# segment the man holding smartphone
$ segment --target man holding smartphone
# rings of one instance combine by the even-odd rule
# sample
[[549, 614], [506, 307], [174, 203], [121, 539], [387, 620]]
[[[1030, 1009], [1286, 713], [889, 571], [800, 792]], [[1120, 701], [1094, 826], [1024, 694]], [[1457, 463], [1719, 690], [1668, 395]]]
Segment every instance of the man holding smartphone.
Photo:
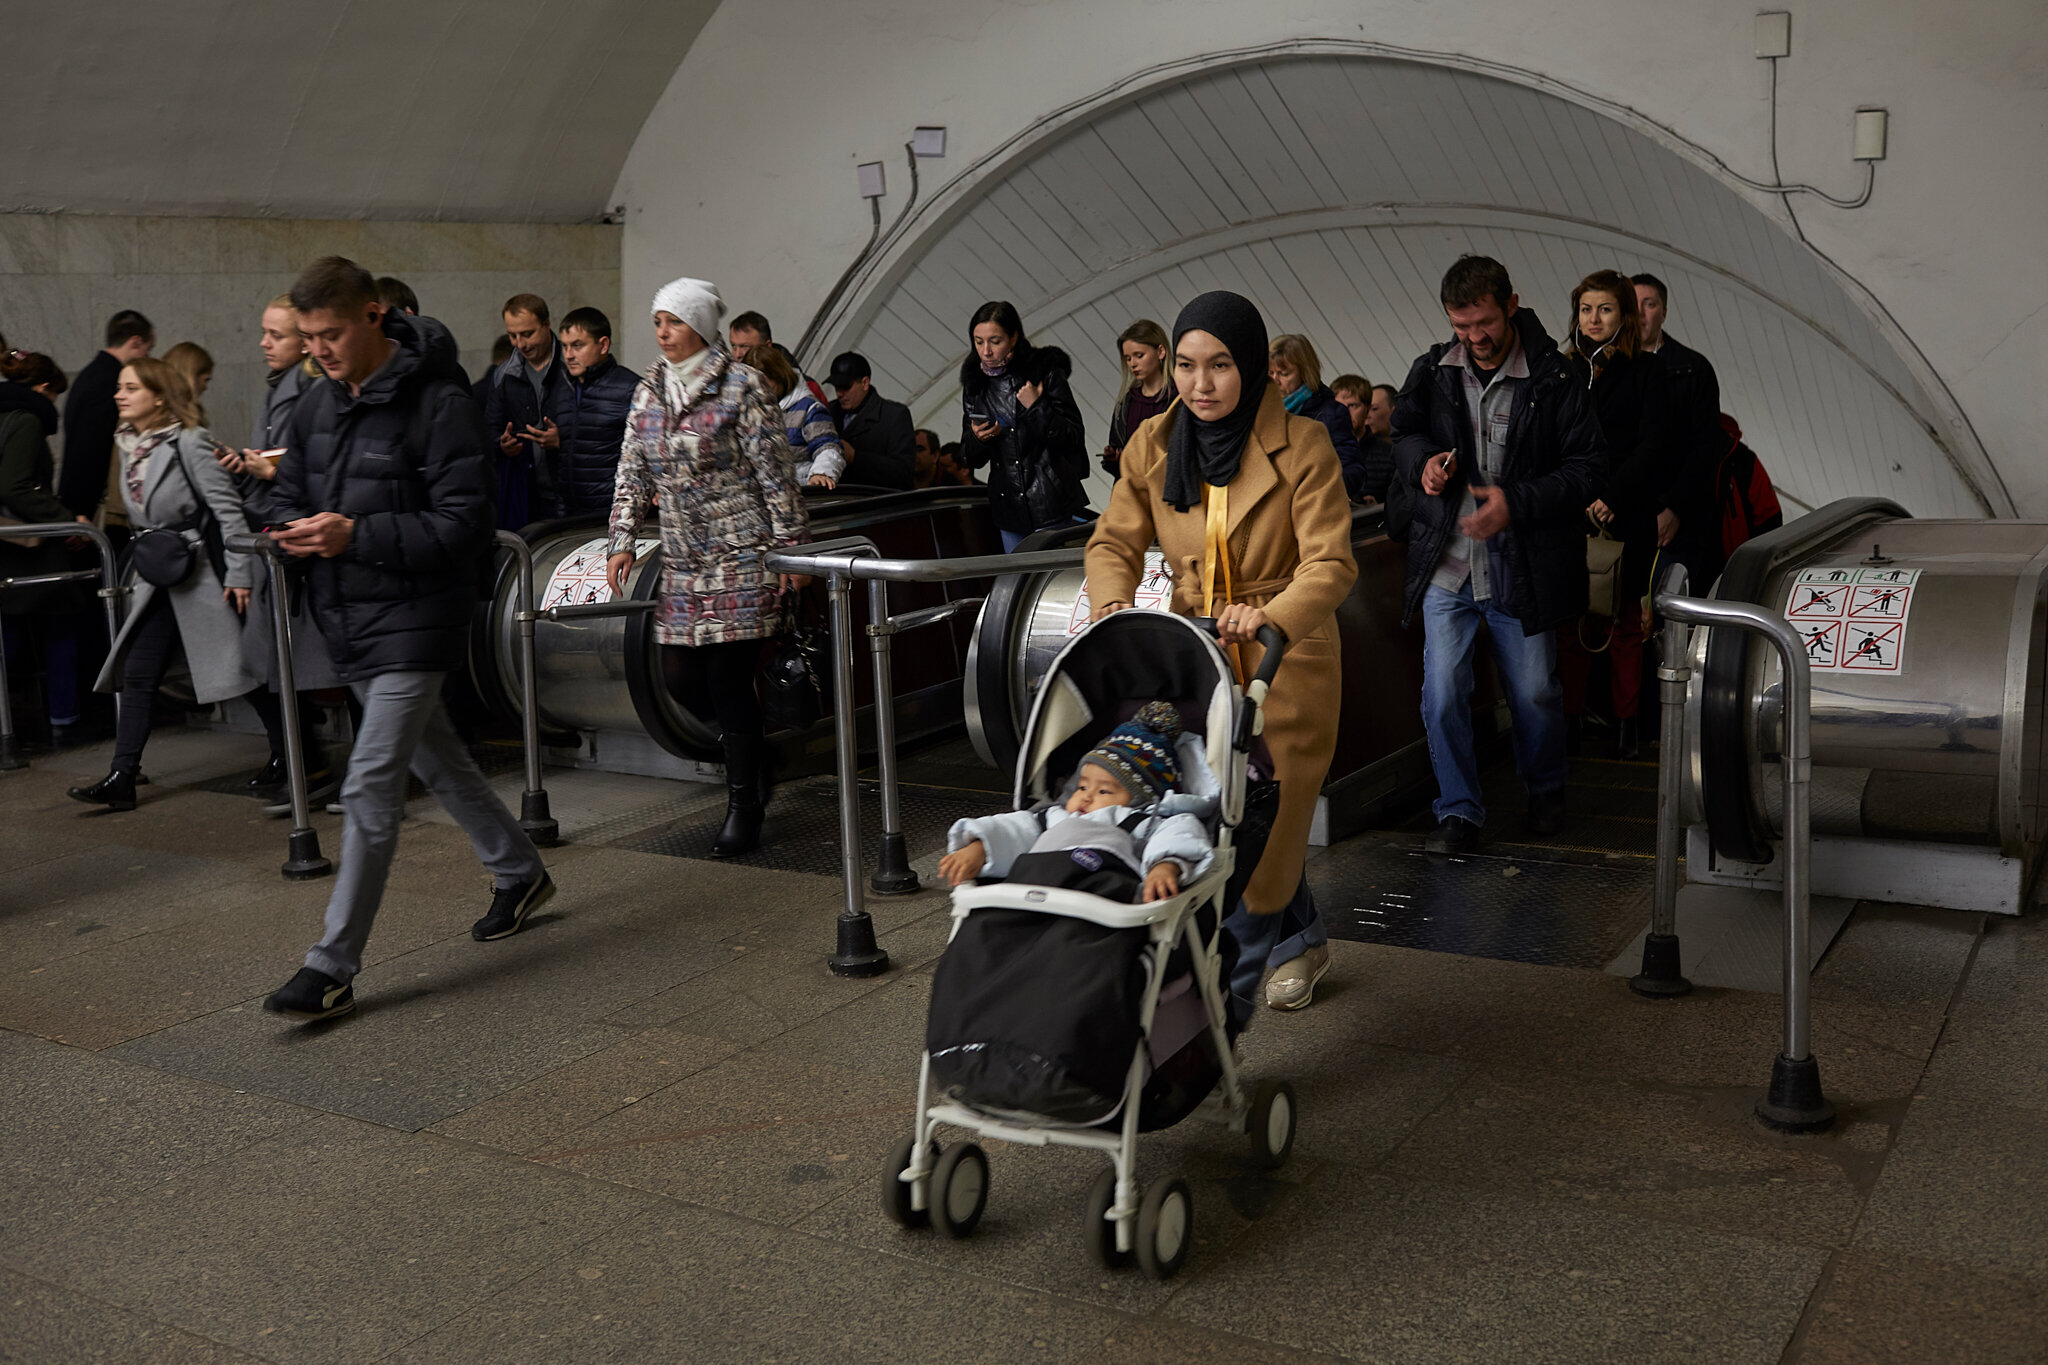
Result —
[[1422, 712], [1439, 789], [1431, 851], [1459, 854], [1478, 846], [1485, 818], [1471, 722], [1472, 655], [1479, 625], [1485, 623], [1511, 711], [1516, 768], [1529, 794], [1526, 829], [1537, 836], [1555, 835], [1562, 825], [1567, 767], [1554, 629], [1584, 614], [1588, 591], [1582, 513], [1605, 474], [1608, 456], [1580, 367], [1561, 353], [1532, 312], [1520, 307], [1505, 267], [1490, 258], [1467, 255], [1447, 271], [1439, 294], [1455, 335], [1418, 358], [1402, 388], [1393, 419], [1396, 478], [1422, 494], [1413, 498], [1404, 603], [1409, 618], [1419, 609], [1426, 624]]

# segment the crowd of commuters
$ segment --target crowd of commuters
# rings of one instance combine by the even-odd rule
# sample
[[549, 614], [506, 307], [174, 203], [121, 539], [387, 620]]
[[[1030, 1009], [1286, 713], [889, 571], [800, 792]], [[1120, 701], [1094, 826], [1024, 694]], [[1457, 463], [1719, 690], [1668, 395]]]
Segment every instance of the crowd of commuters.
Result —
[[[460, 666], [492, 530], [563, 517], [607, 518], [613, 590], [624, 591], [640, 527], [659, 524], [663, 563], [653, 627], [665, 683], [682, 705], [716, 724], [725, 760], [728, 810], [708, 853], [733, 858], [758, 847], [773, 776], [756, 676], [764, 644], [792, 629], [800, 580], [763, 569], [765, 553], [808, 538], [808, 496], [980, 483], [1005, 550], [1093, 519], [1086, 565], [1097, 615], [1127, 607], [1154, 544], [1175, 564], [1174, 609], [1214, 617], [1240, 668], [1257, 667], [1259, 628], [1275, 625], [1289, 642], [1264, 732], [1281, 793], [1267, 850], [1230, 922], [1241, 949], [1233, 1000], [1304, 1007], [1328, 965], [1327, 936], [1301, 871], [1316, 796], [1331, 760], [1342, 687], [1334, 612], [1355, 578], [1351, 508], [1382, 504], [1387, 535], [1407, 546], [1402, 606], [1423, 640], [1422, 713], [1439, 791], [1433, 849], [1469, 850], [1486, 827], [1470, 701], [1482, 625], [1508, 702], [1529, 830], [1553, 835], [1563, 823], [1567, 755], [1581, 746], [1599, 672], [1619, 757], [1637, 756], [1649, 589], [1659, 565], [1675, 559], [1708, 582], [1726, 549], [1715, 499], [1740, 431], [1722, 416], [1712, 364], [1667, 334], [1668, 289], [1653, 276], [1596, 270], [1570, 293], [1565, 337], [1554, 340], [1496, 260], [1468, 255], [1450, 266], [1439, 291], [1450, 337], [1417, 358], [1399, 388], [1348, 372], [1326, 381], [1316, 345], [1299, 333], [1270, 334], [1255, 304], [1232, 293], [1203, 294], [1168, 329], [1138, 318], [1115, 339], [1121, 381], [1097, 458], [1113, 489], [1099, 517], [1089, 503], [1090, 449], [1066, 351], [1030, 342], [1016, 306], [993, 299], [965, 320], [958, 441], [917, 425], [857, 351], [835, 355], [821, 383], [806, 375], [758, 311], [732, 317], [709, 281], [673, 280], [651, 302], [648, 335], [661, 357], [639, 373], [620, 363], [611, 318], [587, 305], [559, 317], [533, 292], [506, 299], [489, 369], [472, 382], [450, 335], [403, 282], [330, 256], [261, 309], [265, 389], [245, 446], [216, 440], [203, 405], [216, 359], [193, 341], [155, 355], [155, 326], [132, 309], [109, 318], [102, 347], [73, 377], [36, 352], [0, 355], [0, 518], [97, 523], [121, 549], [133, 589], [120, 632], [88, 661], [93, 602], [61, 584], [6, 596], [9, 652], [38, 651], [54, 739], [85, 728], [84, 671], [119, 701], [109, 773], [71, 796], [113, 810], [133, 809], [157, 691], [180, 652], [199, 703], [244, 698], [266, 726], [273, 757], [250, 787], [284, 811], [284, 721], [267, 575], [227, 537], [264, 530], [299, 568], [290, 605], [295, 683], [302, 693], [344, 694], [355, 729], [345, 768], [319, 744], [311, 695], [298, 705], [311, 794], [344, 816], [342, 860], [322, 939], [270, 1007], [305, 1018], [345, 1013], [396, 846], [409, 770], [451, 811], [497, 884], [475, 938], [513, 934], [554, 889], [535, 849], [477, 770], [440, 703], [442, 680]], [[84, 543], [0, 541], [9, 577], [78, 565]], [[1612, 587], [1591, 615], [1589, 559], [1613, 562]]]

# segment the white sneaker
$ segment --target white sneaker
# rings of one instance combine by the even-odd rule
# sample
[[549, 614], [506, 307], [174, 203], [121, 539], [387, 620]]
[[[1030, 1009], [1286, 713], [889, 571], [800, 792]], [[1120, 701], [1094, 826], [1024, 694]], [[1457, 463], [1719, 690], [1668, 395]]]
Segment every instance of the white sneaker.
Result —
[[1274, 970], [1266, 986], [1265, 1001], [1270, 1008], [1289, 1011], [1305, 1008], [1312, 1002], [1314, 988], [1330, 969], [1330, 953], [1326, 944], [1312, 947], [1300, 956], [1285, 963]]

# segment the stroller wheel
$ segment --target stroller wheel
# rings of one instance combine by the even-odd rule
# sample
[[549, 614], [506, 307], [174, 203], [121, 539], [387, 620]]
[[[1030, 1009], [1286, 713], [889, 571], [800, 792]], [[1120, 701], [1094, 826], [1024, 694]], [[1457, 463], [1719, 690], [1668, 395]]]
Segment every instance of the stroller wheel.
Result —
[[989, 1181], [988, 1165], [985, 1154], [977, 1143], [965, 1142], [951, 1145], [941, 1154], [931, 1180], [931, 1216], [938, 1227], [957, 1240], [969, 1236], [977, 1227], [985, 1208]]
[[913, 1188], [899, 1177], [911, 1164], [914, 1139], [902, 1139], [892, 1150], [886, 1165], [880, 1193], [882, 1211], [892, 1221], [906, 1229], [922, 1228], [930, 1223], [929, 1197], [926, 1210], [913, 1208]]
[[1171, 1278], [1182, 1268], [1192, 1241], [1193, 1210], [1190, 1189], [1184, 1179], [1175, 1177], [1156, 1181], [1146, 1191], [1138, 1215], [1137, 1254], [1140, 1265], [1153, 1278], [1163, 1280]]
[[1288, 1082], [1269, 1079], [1259, 1082], [1255, 1089], [1246, 1124], [1255, 1163], [1264, 1169], [1274, 1169], [1284, 1164], [1290, 1154], [1295, 1135], [1295, 1098]]
[[1090, 1188], [1086, 1207], [1084, 1233], [1087, 1248], [1092, 1259], [1104, 1268], [1117, 1269], [1129, 1265], [1133, 1253], [1117, 1249], [1117, 1224], [1107, 1216], [1114, 1203], [1117, 1178], [1115, 1168], [1111, 1167], [1100, 1173]]

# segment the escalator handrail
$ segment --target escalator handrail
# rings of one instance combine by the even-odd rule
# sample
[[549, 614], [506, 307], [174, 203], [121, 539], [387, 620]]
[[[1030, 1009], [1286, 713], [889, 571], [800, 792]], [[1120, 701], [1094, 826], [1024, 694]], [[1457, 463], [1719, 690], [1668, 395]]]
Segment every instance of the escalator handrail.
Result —
[[[1709, 634], [1702, 680], [1699, 737], [1701, 800], [1714, 853], [1753, 865], [1772, 861], [1771, 836], [1758, 817], [1759, 804], [1751, 790], [1746, 718], [1752, 638], [1748, 632], [1715, 630]], [[1865, 497], [1838, 500], [1739, 546], [1729, 558], [1714, 593], [1715, 599], [1765, 605], [1761, 598], [1767, 581], [1782, 567], [1863, 526], [1894, 519], [1910, 519], [1911, 514], [1889, 498]]]

